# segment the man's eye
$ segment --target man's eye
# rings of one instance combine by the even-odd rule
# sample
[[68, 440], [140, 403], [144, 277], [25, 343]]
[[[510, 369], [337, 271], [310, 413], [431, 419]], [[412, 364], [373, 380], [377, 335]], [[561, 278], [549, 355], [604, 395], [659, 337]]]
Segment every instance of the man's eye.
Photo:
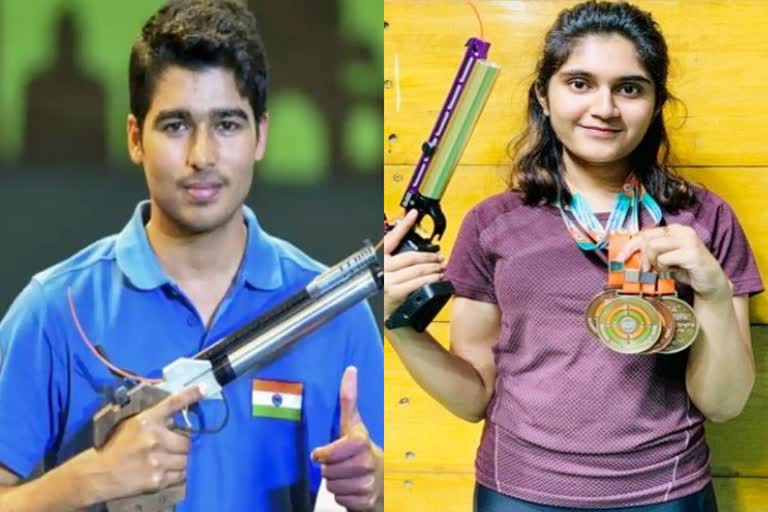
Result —
[[224, 120], [226, 121], [221, 121], [219, 124], [219, 129], [226, 132], [232, 132], [237, 130], [240, 128], [240, 124], [236, 122], [232, 121], [228, 121]]
[[166, 123], [162, 127], [162, 131], [169, 133], [177, 133], [181, 131], [186, 125], [181, 121], [174, 121]]

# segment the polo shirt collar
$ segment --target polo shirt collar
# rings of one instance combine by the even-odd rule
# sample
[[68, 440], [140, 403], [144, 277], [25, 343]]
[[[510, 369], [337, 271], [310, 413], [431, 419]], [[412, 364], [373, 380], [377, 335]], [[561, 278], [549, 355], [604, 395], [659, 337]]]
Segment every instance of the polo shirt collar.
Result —
[[[149, 201], [142, 201], [137, 206], [131, 219], [117, 237], [116, 246], [116, 256], [118, 268], [135, 287], [144, 290], [151, 290], [173, 282], [164, 272], [149, 242], [144, 225], [149, 220], [150, 208]], [[251, 288], [271, 290], [278, 288], [283, 284], [283, 280], [279, 256], [275, 240], [262, 230], [254, 213], [249, 207], [243, 205], [243, 212], [248, 232], [246, 250], [237, 281], [244, 280]]]
[[137, 205], [129, 222], [118, 235], [116, 243], [116, 253], [117, 265], [125, 277], [136, 287], [143, 290], [150, 290], [171, 283], [171, 279], [165, 274], [149, 242], [145, 229], [145, 225], [150, 215], [150, 206], [149, 201], [142, 201]]
[[243, 210], [244, 217], [248, 231], [248, 237], [245, 255], [240, 272], [246, 283], [253, 288], [269, 290], [277, 289], [283, 285], [283, 275], [278, 248], [278, 241], [262, 229], [255, 214], [249, 207], [244, 205]]

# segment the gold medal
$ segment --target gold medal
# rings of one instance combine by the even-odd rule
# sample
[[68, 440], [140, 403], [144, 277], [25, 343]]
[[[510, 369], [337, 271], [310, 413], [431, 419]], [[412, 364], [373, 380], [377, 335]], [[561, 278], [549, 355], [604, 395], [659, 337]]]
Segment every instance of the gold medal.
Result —
[[693, 309], [689, 304], [675, 296], [665, 296], [660, 299], [672, 313], [676, 324], [675, 336], [669, 346], [659, 352], [663, 354], [671, 354], [679, 352], [689, 347], [695, 340], [699, 331], [699, 324]]
[[599, 316], [604, 306], [608, 301], [617, 296], [616, 290], [606, 290], [598, 294], [592, 299], [587, 308], [585, 315], [585, 317], [588, 329], [596, 336], [598, 336], [598, 332], [597, 325]]
[[660, 352], [669, 346], [673, 340], [676, 332], [676, 324], [674, 316], [669, 308], [660, 300], [656, 298], [645, 298], [656, 309], [660, 316], [662, 321], [662, 333], [657, 343], [645, 352], [650, 354]]
[[617, 352], [630, 354], [641, 353], [649, 349], [655, 345], [661, 336], [662, 332], [662, 319], [656, 308], [642, 297], [620, 295], [608, 301], [603, 307], [598, 317], [597, 327], [600, 340], [607, 346]]

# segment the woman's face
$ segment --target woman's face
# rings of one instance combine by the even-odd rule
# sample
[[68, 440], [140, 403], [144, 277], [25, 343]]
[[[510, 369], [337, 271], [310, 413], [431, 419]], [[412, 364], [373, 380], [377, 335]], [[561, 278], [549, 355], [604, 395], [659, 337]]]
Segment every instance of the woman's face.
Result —
[[626, 159], [642, 140], [655, 114], [655, 90], [651, 77], [639, 61], [633, 43], [621, 36], [613, 35], [588, 35], [575, 44], [568, 59], [552, 77], [547, 85], [546, 96], [539, 94], [539, 101], [550, 120], [554, 131], [566, 150], [578, 159], [595, 164], [608, 164], [620, 162]]

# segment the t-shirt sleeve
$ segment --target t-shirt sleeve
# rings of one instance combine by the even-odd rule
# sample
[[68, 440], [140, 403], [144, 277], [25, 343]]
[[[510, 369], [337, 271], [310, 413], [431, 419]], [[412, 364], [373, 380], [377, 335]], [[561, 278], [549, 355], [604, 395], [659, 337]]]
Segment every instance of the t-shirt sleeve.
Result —
[[482, 228], [476, 207], [466, 215], [463, 221], [456, 241], [452, 249], [445, 275], [446, 279], [452, 283], [456, 291], [456, 295], [484, 302], [497, 303], [494, 285], [494, 262], [486, 250], [481, 238]]
[[723, 202], [716, 207], [710, 250], [716, 258], [733, 285], [733, 295], [739, 295], [748, 294], [750, 297], [764, 291], [762, 280], [752, 250], [735, 213], [727, 203]]
[[61, 410], [60, 379], [63, 374], [60, 361], [53, 351], [46, 332], [46, 307], [43, 289], [34, 279], [17, 298], [0, 324], [0, 463], [22, 478], [27, 478], [41, 461], [57, 436], [57, 421]]
[[[347, 351], [346, 366], [353, 366], [357, 367], [358, 389], [358, 408], [361, 418], [369, 433], [371, 438], [378, 446], [383, 447], [384, 439], [384, 369], [383, 340], [370, 308], [367, 304], [360, 304], [351, 310], [350, 322], [347, 328]], [[335, 430], [339, 424], [340, 408], [337, 403], [336, 417], [334, 422]], [[339, 432], [334, 430], [333, 439], [338, 438]]]

